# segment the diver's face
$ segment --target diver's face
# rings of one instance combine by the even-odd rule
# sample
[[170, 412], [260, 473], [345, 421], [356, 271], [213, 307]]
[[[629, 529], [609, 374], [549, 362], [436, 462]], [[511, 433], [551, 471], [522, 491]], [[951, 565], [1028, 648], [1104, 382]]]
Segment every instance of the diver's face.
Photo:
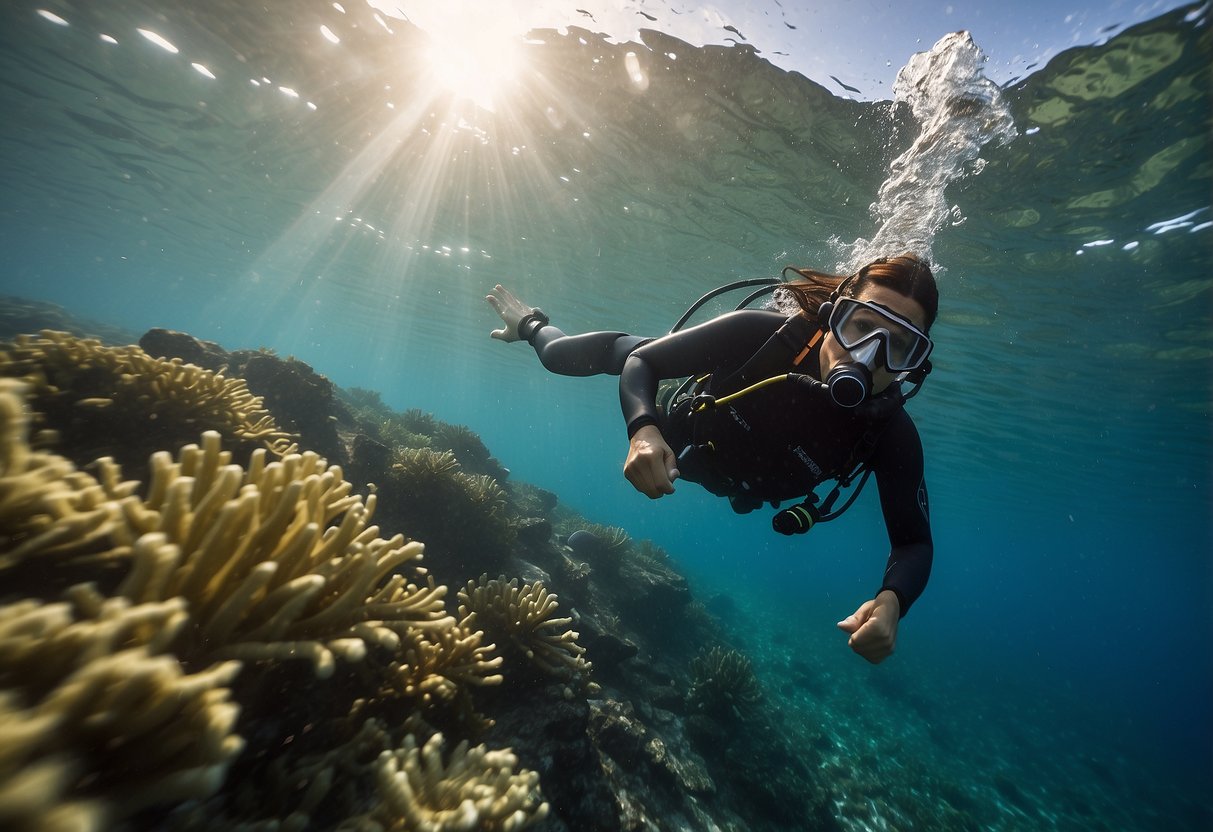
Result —
[[[926, 331], [926, 313], [922, 306], [915, 300], [888, 287], [873, 284], [866, 287], [857, 295], [858, 299], [878, 304], [907, 319], [920, 329]], [[849, 352], [839, 344], [832, 333], [827, 328], [820, 353], [820, 378], [825, 379], [837, 365], [850, 359]], [[872, 373], [872, 390], [873, 396], [881, 393], [894, 381], [895, 375], [882, 366], [877, 366]]]

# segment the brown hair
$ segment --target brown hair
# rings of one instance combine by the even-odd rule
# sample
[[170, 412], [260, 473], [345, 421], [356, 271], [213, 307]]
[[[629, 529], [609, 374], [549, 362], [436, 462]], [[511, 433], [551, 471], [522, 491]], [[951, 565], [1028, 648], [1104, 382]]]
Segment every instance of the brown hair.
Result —
[[837, 275], [810, 269], [788, 267], [801, 277], [780, 287], [789, 294], [807, 317], [816, 321], [820, 306], [830, 299], [835, 292], [847, 297], [855, 297], [869, 285], [885, 286], [918, 302], [926, 313], [926, 331], [932, 326], [938, 313], [938, 290], [934, 276], [927, 262], [910, 252], [894, 257], [880, 258], [866, 265], [853, 275]]

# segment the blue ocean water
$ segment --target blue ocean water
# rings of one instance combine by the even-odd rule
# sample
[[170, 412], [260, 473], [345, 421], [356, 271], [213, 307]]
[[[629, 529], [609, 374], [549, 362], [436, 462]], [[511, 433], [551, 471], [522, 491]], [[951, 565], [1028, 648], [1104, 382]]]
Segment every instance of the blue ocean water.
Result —
[[[242, 4], [6, 4], [0, 29], [0, 142], [6, 163], [0, 174], [0, 293], [57, 303], [73, 313], [138, 332], [160, 325], [237, 348], [265, 346], [301, 358], [341, 386], [376, 389], [394, 409], [420, 408], [474, 429], [515, 477], [553, 491], [583, 514], [662, 545], [703, 597], [728, 593], [760, 675], [785, 680], [793, 663], [809, 661], [817, 684], [781, 686], [784, 704], [822, 722], [848, 760], [872, 743], [896, 744], [877, 764], [892, 808], [930, 800], [939, 783], [974, 782], [969, 828], [1075, 828], [1076, 806], [1094, 807], [1090, 828], [1200, 829], [1213, 779], [1212, 485], [1213, 325], [1208, 6], [1181, 8], [1096, 45], [1073, 48], [1002, 91], [1017, 136], [987, 145], [947, 188], [948, 221], [930, 237], [943, 291], [933, 375], [909, 408], [925, 441], [936, 553], [930, 588], [902, 625], [896, 657], [874, 668], [854, 657], [833, 625], [872, 593], [888, 546], [873, 488], [843, 520], [793, 540], [772, 535], [767, 515], [740, 516], [687, 483], [657, 503], [636, 495], [619, 474], [626, 448], [613, 379], [549, 377], [526, 348], [488, 339], [496, 322], [482, 296], [502, 281], [569, 331], [608, 329], [660, 335], [697, 295], [735, 278], [772, 275], [788, 263], [834, 268], [881, 225], [870, 209], [894, 159], [912, 147], [919, 131], [905, 104], [849, 101], [742, 48], [692, 47], [649, 30], [642, 44], [612, 44], [588, 29], [531, 33], [526, 73], [494, 113], [452, 100], [424, 71], [421, 34], [366, 8], [307, 2], [267, 11]], [[877, 809], [854, 806], [850, 828], [875, 828]]]

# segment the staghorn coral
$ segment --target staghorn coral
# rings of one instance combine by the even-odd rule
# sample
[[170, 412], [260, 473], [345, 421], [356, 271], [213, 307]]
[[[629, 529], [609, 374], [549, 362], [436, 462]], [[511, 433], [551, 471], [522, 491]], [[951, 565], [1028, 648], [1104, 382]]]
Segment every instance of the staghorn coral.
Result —
[[409, 830], [413, 832], [452, 832], [475, 829], [484, 832], [511, 832], [523, 829], [547, 816], [550, 807], [538, 795], [538, 773], [523, 769], [515, 773], [517, 758], [510, 750], [491, 750], [482, 745], [470, 748], [466, 741], [459, 743], [450, 753], [445, 764], [442, 759], [443, 735], [434, 735], [419, 749], [413, 736], [408, 736], [400, 750], [382, 752], [378, 764], [378, 785], [382, 803], [373, 814], [347, 823], [340, 828], [369, 832], [373, 830]]
[[478, 582], [470, 580], [466, 587], [458, 592], [458, 614], [468, 628], [481, 627], [502, 646], [509, 666], [520, 658], [549, 676], [565, 681], [584, 683], [588, 681], [591, 664], [584, 659], [585, 648], [577, 643], [578, 632], [565, 629], [572, 619], [552, 617], [558, 610], [558, 599], [538, 582], [520, 587], [517, 578], [507, 582], [503, 576], [493, 581], [483, 574]]
[[10, 379], [0, 379], [0, 540], [4, 541], [0, 554], [0, 569], [8, 568], [33, 554], [71, 556], [86, 551], [107, 539], [113, 525], [113, 517], [108, 508], [109, 497], [92, 477], [75, 469], [71, 462], [56, 455], [34, 450], [28, 444], [29, 415], [24, 398], [29, 385]]
[[733, 716], [743, 718], [752, 715], [753, 711], [762, 700], [762, 690], [749, 659], [735, 650], [716, 646], [702, 651], [691, 663], [692, 684], [687, 698], [690, 709], [721, 717]]
[[208, 796], [220, 788], [227, 769], [244, 744], [232, 731], [238, 711], [226, 687], [240, 668], [238, 662], [220, 663], [198, 673], [185, 674], [176, 658], [159, 652], [186, 618], [183, 601], [133, 605], [122, 599], [105, 599], [85, 584], [73, 589], [71, 602], [46, 604], [31, 600], [0, 607], [0, 827], [16, 829], [98, 829], [145, 806]]
[[503, 678], [498, 671], [504, 659], [491, 656], [494, 644], [483, 645], [484, 633], [472, 626], [473, 622], [466, 619], [457, 625], [434, 631], [413, 630], [402, 652], [403, 661], [392, 663], [389, 672], [397, 689], [406, 696], [414, 698], [423, 709], [439, 705], [455, 705], [464, 717], [477, 724], [484, 720], [473, 719], [474, 709], [470, 701], [470, 688], [502, 684]]
[[505, 491], [493, 477], [482, 474], [473, 474], [463, 477], [464, 491], [469, 501], [483, 515], [498, 518], [504, 518], [507, 504], [507, 499]]
[[95, 339], [77, 338], [66, 333], [46, 330], [36, 336], [23, 335], [0, 349], [0, 375], [25, 379], [32, 387], [33, 407], [59, 433], [64, 453], [78, 462], [92, 460], [101, 446], [132, 448], [131, 464], [140, 464], [155, 447], [174, 447], [195, 439], [203, 430], [217, 430], [231, 442], [247, 443], [249, 450], [260, 445], [281, 456], [296, 449], [291, 436], [279, 429], [260, 398], [252, 395], [244, 381], [179, 361], [153, 358], [137, 346], [110, 347]]
[[[133, 567], [118, 592], [136, 602], [186, 598], [192, 620], [174, 647], [183, 658], [308, 658], [320, 677], [332, 674], [335, 654], [351, 659], [363, 658], [368, 643], [395, 648], [409, 627], [443, 628], [453, 624], [442, 608], [446, 589], [430, 580], [421, 588], [395, 572], [422, 559], [423, 545], [397, 535], [388, 541], [378, 537], [378, 526], [367, 526], [375, 505], [374, 494], [363, 504], [337, 466], [330, 467], [314, 453], [295, 454], [267, 465], [264, 449], [254, 453], [247, 471], [230, 463], [231, 453], [221, 450], [219, 434], [207, 431], [200, 445], [183, 447], [176, 463], [164, 451], [152, 456], [153, 471], [147, 500], [123, 502], [124, 532], [117, 537], [133, 549]], [[107, 488], [116, 489], [121, 475], [114, 463], [102, 459], [99, 469]]]

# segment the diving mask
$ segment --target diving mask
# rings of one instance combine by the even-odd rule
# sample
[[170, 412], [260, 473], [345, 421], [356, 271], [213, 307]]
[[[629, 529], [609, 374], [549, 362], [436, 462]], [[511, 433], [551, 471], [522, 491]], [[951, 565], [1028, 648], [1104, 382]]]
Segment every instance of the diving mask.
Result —
[[862, 404], [871, 394], [874, 370], [881, 365], [892, 373], [907, 373], [923, 366], [933, 347], [930, 338], [912, 323], [880, 305], [852, 298], [841, 298], [829, 308], [827, 317], [830, 330], [840, 345], [849, 352], [849, 360], [839, 363], [830, 373], [826, 381], [831, 397], [840, 406], [850, 408]]
[[[909, 372], [918, 368], [927, 360], [934, 346], [928, 335], [906, 319], [878, 304], [853, 298], [839, 298], [829, 311], [828, 327], [840, 345], [851, 353], [857, 361], [873, 366], [870, 362], [877, 357], [886, 369], [893, 373]], [[858, 354], [870, 352], [864, 347], [878, 343], [884, 347], [861, 360]]]

